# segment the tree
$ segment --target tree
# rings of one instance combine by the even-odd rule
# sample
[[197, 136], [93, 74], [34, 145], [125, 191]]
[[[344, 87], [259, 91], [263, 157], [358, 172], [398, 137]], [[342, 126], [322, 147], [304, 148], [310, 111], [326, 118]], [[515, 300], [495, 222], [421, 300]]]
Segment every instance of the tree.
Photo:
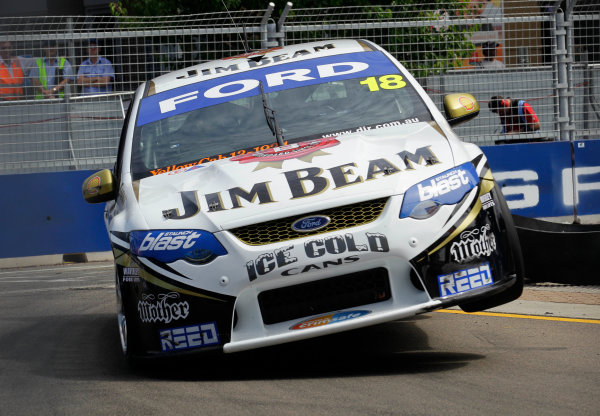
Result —
[[[360, 37], [371, 38], [382, 44], [394, 55], [418, 78], [424, 78], [430, 75], [442, 73], [449, 69], [461, 66], [463, 59], [470, 57], [476, 48], [470, 40], [471, 34], [478, 29], [478, 25], [453, 24], [453, 20], [473, 15], [474, 3], [469, 0], [404, 0], [393, 2], [388, 6], [371, 6], [368, 0], [293, 0], [293, 7], [287, 21], [293, 21], [295, 10], [303, 8], [313, 8], [323, 14], [323, 23], [361, 22], [368, 21], [373, 23], [372, 28], [360, 31]], [[217, 12], [231, 11], [244, 10], [264, 10], [269, 0], [119, 0], [110, 4], [114, 15], [121, 16], [162, 16]], [[336, 31], [334, 36], [323, 30], [315, 30], [302, 34], [302, 39], [320, 39], [348, 37], [353, 38], [357, 36], [353, 28], [341, 31]], [[283, 10], [286, 0], [277, 0], [275, 12]], [[379, 27], [378, 23], [393, 23], [384, 28]], [[350, 14], [348, 6], [357, 6]], [[401, 21], [403, 25], [393, 25]]]

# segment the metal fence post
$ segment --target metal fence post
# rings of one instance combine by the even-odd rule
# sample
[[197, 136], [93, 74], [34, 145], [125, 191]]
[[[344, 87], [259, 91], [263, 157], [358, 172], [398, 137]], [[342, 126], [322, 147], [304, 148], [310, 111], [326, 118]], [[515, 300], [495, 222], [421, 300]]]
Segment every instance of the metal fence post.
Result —
[[262, 18], [260, 23], [261, 43], [261, 49], [265, 49], [269, 48], [269, 26], [268, 22], [275, 6], [274, 2], [270, 2]]
[[285, 6], [277, 23], [277, 32], [278, 30], [280, 36], [279, 39], [279, 46], [285, 46], [285, 28], [284, 24], [287, 17], [293, 5], [293, 3], [291, 2], [287, 2]]
[[[75, 171], [79, 168], [74, 146], [73, 141], [73, 129], [71, 119], [71, 102], [70, 98], [71, 92], [71, 88], [75, 89], [77, 74], [74, 70], [74, 74], [75, 79], [71, 87], [69, 83], [65, 84], [64, 102], [66, 109], [67, 133], [69, 145], [70, 153], [73, 160], [73, 164]], [[73, 69], [75, 65], [75, 57], [73, 40], [72, 37], [69, 41], [69, 62], [72, 63]], [[67, 32], [72, 36], [74, 32], [73, 27], [73, 20], [70, 16], [67, 20]]]
[[571, 140], [571, 133], [573, 126], [571, 122], [570, 101], [569, 97], [573, 97], [573, 91], [570, 85], [569, 78], [569, 63], [572, 62], [567, 45], [567, 28], [572, 23], [565, 21], [565, 17], [563, 11], [557, 11], [555, 18], [556, 20], [556, 43], [557, 69], [557, 82], [556, 87], [558, 94], [559, 112], [558, 116], [559, 130], [559, 137], [561, 141], [566, 141]]

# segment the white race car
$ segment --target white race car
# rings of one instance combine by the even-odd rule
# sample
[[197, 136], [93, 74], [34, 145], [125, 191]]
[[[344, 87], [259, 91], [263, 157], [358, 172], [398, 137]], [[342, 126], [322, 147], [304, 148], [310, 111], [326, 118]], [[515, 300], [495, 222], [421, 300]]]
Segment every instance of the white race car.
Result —
[[115, 258], [119, 329], [125, 357], [164, 356], [217, 349], [234, 352], [319, 336], [382, 323], [458, 304], [465, 311], [483, 310], [518, 298], [523, 288], [523, 270], [520, 246], [507, 205], [478, 146], [460, 141], [450, 127], [477, 116], [480, 107], [469, 93], [445, 96], [445, 118], [407, 70], [382, 48], [367, 40], [334, 40], [279, 47], [206, 63], [160, 76], [139, 86], [124, 123], [115, 168], [94, 174], [83, 183], [83, 196], [90, 203], [106, 202], [105, 220]]

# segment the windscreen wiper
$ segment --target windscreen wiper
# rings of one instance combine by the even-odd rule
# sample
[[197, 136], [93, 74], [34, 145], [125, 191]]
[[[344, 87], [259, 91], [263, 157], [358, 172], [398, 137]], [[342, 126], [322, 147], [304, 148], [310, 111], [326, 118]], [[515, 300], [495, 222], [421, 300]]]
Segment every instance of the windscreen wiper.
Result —
[[279, 146], [284, 146], [284, 141], [283, 135], [276, 116], [276, 112], [268, 106], [266, 95], [261, 81], [259, 84], [261, 93], [263, 108], [267, 123], [269, 127], [276, 139]]

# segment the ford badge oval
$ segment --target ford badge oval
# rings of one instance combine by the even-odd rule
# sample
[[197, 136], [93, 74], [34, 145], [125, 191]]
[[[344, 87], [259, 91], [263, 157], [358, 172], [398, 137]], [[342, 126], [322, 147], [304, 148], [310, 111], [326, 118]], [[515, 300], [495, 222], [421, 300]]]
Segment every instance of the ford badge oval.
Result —
[[318, 230], [323, 228], [328, 225], [331, 221], [329, 217], [317, 215], [318, 216], [311, 216], [302, 218], [294, 222], [291, 227], [294, 230], [298, 232], [309, 232]]

